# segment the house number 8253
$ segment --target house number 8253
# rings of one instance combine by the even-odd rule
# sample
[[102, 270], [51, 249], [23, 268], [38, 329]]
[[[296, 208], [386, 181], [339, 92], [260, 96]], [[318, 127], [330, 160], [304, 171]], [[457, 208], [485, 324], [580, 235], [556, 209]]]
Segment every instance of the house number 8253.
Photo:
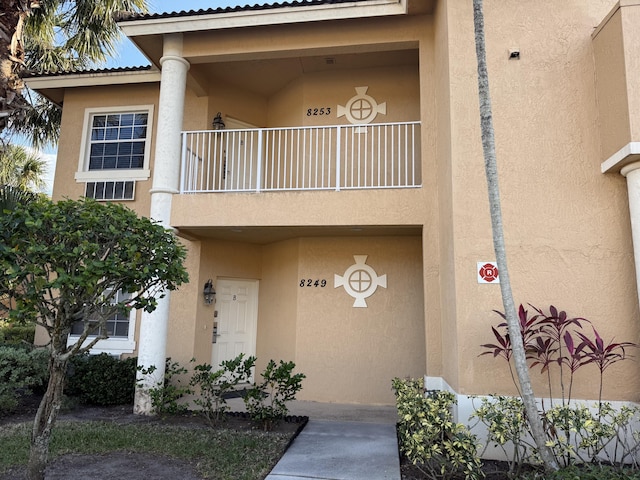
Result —
[[331, 115], [331, 107], [323, 107], [321, 108], [311, 108], [307, 109], [306, 116]]

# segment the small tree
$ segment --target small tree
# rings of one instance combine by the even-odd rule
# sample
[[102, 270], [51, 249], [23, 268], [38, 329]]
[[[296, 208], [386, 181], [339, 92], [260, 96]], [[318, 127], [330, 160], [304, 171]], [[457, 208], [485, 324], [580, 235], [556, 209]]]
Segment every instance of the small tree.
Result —
[[[49, 441], [61, 404], [67, 364], [72, 356], [88, 351], [100, 340], [107, 338], [106, 321], [113, 314], [141, 308], [150, 312], [156, 308], [156, 297], [161, 297], [163, 289], [173, 290], [188, 279], [183, 264], [186, 251], [173, 235], [158, 224], [146, 218], [140, 218], [130, 209], [115, 203], [101, 204], [91, 200], [66, 200], [55, 203], [42, 199], [18, 206], [0, 216], [0, 297], [8, 298], [9, 319], [19, 323], [33, 322], [45, 329], [49, 337], [49, 384], [34, 420], [27, 478], [43, 479], [48, 453]], [[76, 342], [68, 345], [68, 338], [73, 325], [79, 323], [83, 327]], [[117, 291], [130, 293], [126, 300], [118, 300]]]
[[[39, 194], [26, 190], [19, 189], [18, 187], [2, 184], [4, 185], [0, 185], [0, 216], [11, 211], [19, 204], [25, 204], [38, 198]], [[4, 320], [8, 318], [9, 305], [10, 299], [8, 295], [0, 290], [0, 326], [9, 324]]]

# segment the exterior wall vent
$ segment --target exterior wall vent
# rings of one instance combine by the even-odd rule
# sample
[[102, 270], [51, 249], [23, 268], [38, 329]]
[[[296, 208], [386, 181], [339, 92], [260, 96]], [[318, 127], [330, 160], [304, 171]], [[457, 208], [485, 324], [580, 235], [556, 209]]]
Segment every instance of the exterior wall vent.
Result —
[[87, 182], [85, 193], [85, 197], [101, 201], [118, 200], [134, 200], [135, 188], [135, 181], [100, 181], [98, 182]]

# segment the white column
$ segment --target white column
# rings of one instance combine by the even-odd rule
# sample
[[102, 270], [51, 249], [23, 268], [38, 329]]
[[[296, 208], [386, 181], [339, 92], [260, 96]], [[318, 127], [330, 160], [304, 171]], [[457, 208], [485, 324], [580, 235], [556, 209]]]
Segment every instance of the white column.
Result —
[[[171, 34], [164, 37], [163, 56], [160, 61], [162, 67], [159, 101], [157, 128], [155, 134], [155, 150], [151, 196], [150, 217], [168, 228], [172, 227], [170, 221], [172, 196], [178, 192], [179, 186], [181, 150], [181, 133], [183, 121], [186, 78], [189, 64], [182, 56], [182, 34]], [[153, 374], [145, 375], [138, 374], [138, 382], [139, 386], [136, 390], [134, 405], [134, 414], [151, 414], [152, 407], [148, 389], [155, 387], [163, 382], [165, 367], [167, 333], [169, 318], [170, 292], [164, 291], [165, 296], [158, 300], [158, 305], [155, 311], [151, 313], [142, 312], [138, 350], [138, 365], [146, 369], [153, 365], [156, 369]]]
[[619, 172], [626, 177], [629, 202], [629, 206], [634, 254], [636, 277], [636, 284], [638, 291], [638, 297], [640, 300], [640, 162], [635, 162], [623, 167]]

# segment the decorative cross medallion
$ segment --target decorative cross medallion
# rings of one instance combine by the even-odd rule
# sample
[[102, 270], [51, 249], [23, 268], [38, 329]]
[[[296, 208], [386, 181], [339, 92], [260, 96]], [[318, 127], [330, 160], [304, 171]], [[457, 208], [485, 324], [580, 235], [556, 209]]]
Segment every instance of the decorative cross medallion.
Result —
[[378, 114], [386, 114], [386, 103], [378, 104], [374, 98], [366, 94], [368, 87], [364, 86], [362, 87], [355, 87], [356, 95], [349, 100], [345, 106], [338, 105], [337, 110], [337, 117], [345, 116], [351, 124], [369, 124], [375, 119]]
[[336, 274], [334, 276], [334, 289], [342, 286], [349, 295], [355, 298], [353, 307], [367, 307], [365, 299], [372, 295], [376, 291], [378, 286], [385, 288], [387, 287], [387, 281], [386, 274], [378, 277], [374, 269], [365, 263], [368, 255], [354, 255], [355, 264], [351, 266], [345, 271], [343, 276]]

